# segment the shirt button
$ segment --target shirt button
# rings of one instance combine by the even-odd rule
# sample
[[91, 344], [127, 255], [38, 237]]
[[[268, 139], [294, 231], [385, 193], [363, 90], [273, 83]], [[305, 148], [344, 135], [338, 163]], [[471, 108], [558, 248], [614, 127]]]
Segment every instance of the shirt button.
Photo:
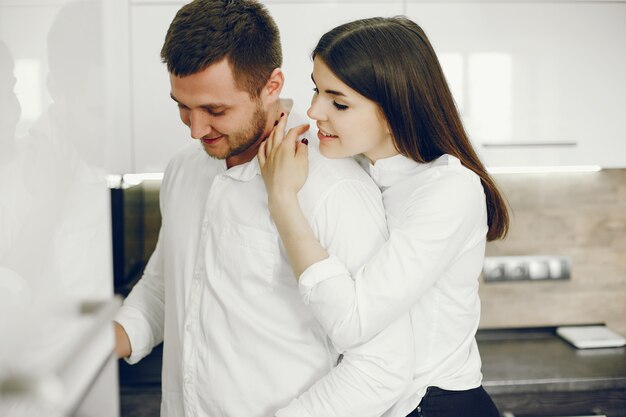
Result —
[[195, 280], [199, 280], [200, 278], [200, 273], [198, 272], [196, 272], [193, 277]]
[[189, 331], [187, 332], [191, 331], [191, 327], [192, 328], [191, 324], [186, 324], [185, 327], [186, 331]]
[[189, 376], [185, 376], [187, 377], [184, 377], [184, 382], [185, 384], [189, 384], [191, 382], [191, 378]]

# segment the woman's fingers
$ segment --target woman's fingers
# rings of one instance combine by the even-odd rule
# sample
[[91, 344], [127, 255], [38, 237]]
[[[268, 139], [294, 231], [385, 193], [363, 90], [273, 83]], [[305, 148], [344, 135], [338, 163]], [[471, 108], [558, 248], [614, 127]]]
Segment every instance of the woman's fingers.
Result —
[[295, 158], [298, 160], [303, 160], [308, 161], [308, 140], [306, 139], [301, 140], [303, 141], [297, 141], [295, 145]]
[[266, 140], [260, 144], [260, 145], [257, 152], [257, 155], [259, 162], [260, 167], [262, 168], [265, 166], [266, 160]]
[[[287, 147], [292, 155], [295, 151], [296, 142], [298, 141], [298, 136], [304, 133], [310, 128], [310, 124], [304, 124], [291, 128], [285, 135], [285, 128], [288, 118], [282, 115], [279, 119], [268, 137], [259, 148], [259, 162], [264, 166], [269, 161], [271, 162], [277, 155], [281, 146]], [[263, 157], [261, 160], [261, 148], [263, 151]]]
[[303, 138], [303, 139], [296, 142], [296, 157], [299, 157], [301, 153], [307, 153], [308, 151], [308, 146], [309, 142], [307, 138]]
[[285, 134], [285, 130], [287, 121], [287, 115], [286, 117], [283, 112], [278, 120], [278, 124], [274, 127], [273, 132], [273, 138], [271, 151], [276, 148], [281, 144]]
[[282, 112], [280, 118], [276, 121], [272, 130], [269, 135], [265, 140], [266, 145], [265, 148], [266, 149], [265, 154], [266, 158], [270, 158], [273, 154], [278, 145], [282, 142], [282, 137], [284, 134], [285, 126], [287, 117]]
[[296, 145], [298, 141], [298, 136], [302, 135], [305, 132], [310, 128], [310, 124], [303, 124], [297, 126], [290, 129], [287, 135], [288, 140], [286, 140], [286, 142], [290, 149], [295, 149]]
[[308, 124], [304, 124], [293, 127], [289, 130], [286, 136], [282, 141], [282, 148], [286, 149], [287, 153], [292, 156], [295, 154], [296, 148], [297, 143], [299, 142], [298, 137], [308, 130], [311, 126]]
[[309, 129], [309, 124], [303, 124], [292, 128], [285, 132], [286, 120], [281, 118], [265, 141], [259, 146], [258, 155], [259, 164], [268, 195], [274, 195], [277, 190], [298, 192], [306, 181], [308, 169], [308, 152], [304, 143], [298, 140], [301, 135]]
[[276, 131], [276, 127], [274, 127], [274, 129], [270, 132], [269, 136], [265, 139], [263, 143], [265, 150], [265, 155], [268, 159], [270, 156], [271, 152], [273, 148], [273, 138], [274, 136]]

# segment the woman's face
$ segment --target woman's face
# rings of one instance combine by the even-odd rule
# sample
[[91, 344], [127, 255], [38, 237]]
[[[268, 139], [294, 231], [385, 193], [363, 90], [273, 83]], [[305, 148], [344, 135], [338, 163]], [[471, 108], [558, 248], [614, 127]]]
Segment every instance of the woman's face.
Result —
[[338, 78], [334, 74], [320, 58], [315, 57], [312, 77], [315, 84], [314, 94], [311, 105], [307, 113], [309, 117], [317, 121], [318, 134], [321, 154], [331, 158], [338, 158], [364, 154], [371, 162], [398, 154], [396, 150], [385, 118], [378, 105], [350, 88]]

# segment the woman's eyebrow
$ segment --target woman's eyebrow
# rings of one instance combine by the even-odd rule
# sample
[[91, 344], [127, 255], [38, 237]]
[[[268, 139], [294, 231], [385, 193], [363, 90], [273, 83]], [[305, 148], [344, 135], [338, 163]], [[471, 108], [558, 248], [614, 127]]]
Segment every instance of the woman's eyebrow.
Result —
[[[331, 90], [327, 89], [323, 91], [328, 94], [337, 96], [341, 96], [345, 97], [346, 95], [343, 93], [335, 90]], [[313, 82], [313, 83], [317, 85], [313, 76], [313, 74], [311, 74], [311, 78]]]

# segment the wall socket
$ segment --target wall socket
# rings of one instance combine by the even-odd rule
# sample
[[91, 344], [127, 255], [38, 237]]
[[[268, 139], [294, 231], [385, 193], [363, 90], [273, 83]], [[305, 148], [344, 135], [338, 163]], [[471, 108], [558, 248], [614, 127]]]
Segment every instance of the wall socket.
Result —
[[486, 282], [530, 281], [563, 280], [570, 279], [571, 267], [571, 258], [563, 256], [509, 256], [505, 257], [486, 257], [484, 262], [483, 271], [483, 277]]

